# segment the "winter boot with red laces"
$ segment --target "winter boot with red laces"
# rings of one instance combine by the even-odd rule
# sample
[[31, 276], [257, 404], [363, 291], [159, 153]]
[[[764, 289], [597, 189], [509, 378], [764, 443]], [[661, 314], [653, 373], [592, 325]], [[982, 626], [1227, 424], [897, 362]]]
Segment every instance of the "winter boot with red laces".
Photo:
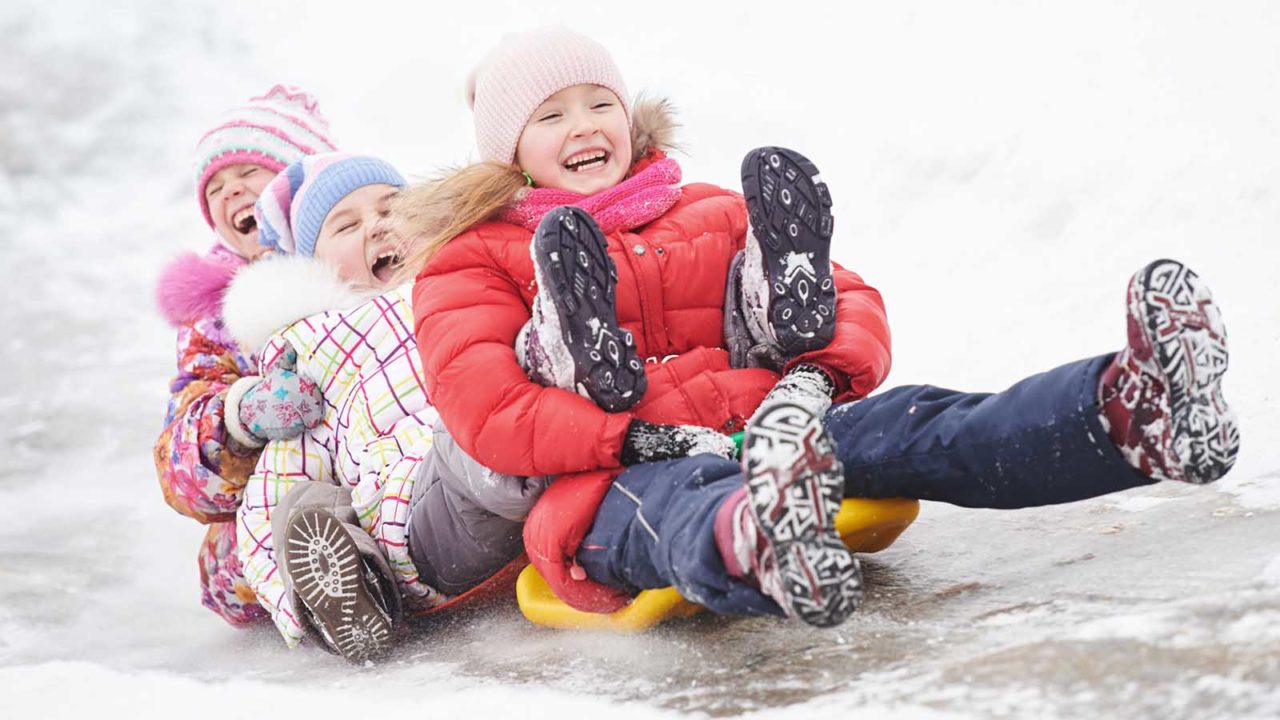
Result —
[[715, 535], [728, 573], [757, 582], [762, 592], [776, 602], [786, 615], [820, 627], [838, 626], [855, 610], [862, 595], [860, 564], [840, 539], [833, 523], [843, 497], [844, 479], [833, 441], [824, 429], [820, 415], [801, 405], [782, 401], [766, 402], [751, 421], [744, 439], [743, 460], [747, 487], [729, 497], [716, 516]]
[[1128, 345], [1103, 372], [1098, 395], [1109, 435], [1130, 465], [1152, 478], [1201, 484], [1216, 481], [1230, 470], [1238, 453], [1239, 435], [1234, 416], [1222, 396], [1221, 381], [1228, 366], [1227, 338], [1222, 316], [1210, 292], [1196, 273], [1177, 261], [1157, 260], [1134, 275], [1128, 286]]

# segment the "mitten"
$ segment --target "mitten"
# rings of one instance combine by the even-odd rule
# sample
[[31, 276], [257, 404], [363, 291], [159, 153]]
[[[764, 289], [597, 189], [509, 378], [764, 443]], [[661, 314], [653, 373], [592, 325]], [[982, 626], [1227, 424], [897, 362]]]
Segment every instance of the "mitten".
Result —
[[631, 422], [625, 437], [620, 459], [623, 465], [632, 465], [648, 462], [675, 459], [703, 453], [710, 453], [731, 459], [736, 457], [736, 446], [732, 439], [714, 430], [699, 426], [655, 424], [636, 419]]
[[296, 437], [318, 425], [323, 417], [323, 397], [317, 385], [296, 372], [297, 352], [289, 346], [260, 376], [242, 377], [228, 390], [225, 419], [227, 430], [240, 443], [252, 447], [262, 446], [269, 441]]

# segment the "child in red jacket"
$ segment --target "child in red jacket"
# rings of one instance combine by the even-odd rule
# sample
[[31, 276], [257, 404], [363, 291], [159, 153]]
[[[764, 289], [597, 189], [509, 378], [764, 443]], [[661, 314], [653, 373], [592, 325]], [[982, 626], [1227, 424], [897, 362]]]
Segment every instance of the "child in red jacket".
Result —
[[[976, 395], [917, 385], [858, 402], [883, 380], [889, 365], [889, 335], [879, 294], [828, 260], [831, 198], [808, 159], [780, 147], [752, 151], [743, 163], [744, 198], [707, 185], [678, 186], [679, 167], [651, 146], [663, 142], [646, 110], [629, 106], [616, 69], [603, 47], [566, 31], [543, 31], [507, 40], [472, 75], [472, 100], [483, 163], [407, 195], [398, 210], [426, 263], [415, 287], [415, 314], [429, 393], [462, 446], [485, 465], [509, 473], [560, 475], [531, 512], [525, 529], [526, 551], [562, 599], [580, 609], [606, 611], [619, 607], [634, 590], [669, 585], [719, 613], [794, 615], [815, 626], [839, 623], [856, 607], [861, 587], [857, 564], [835, 535], [831, 523], [842, 496], [907, 496], [981, 507], [1018, 507], [1075, 500], [1167, 478], [1206, 482], [1223, 475], [1233, 462], [1239, 438], [1219, 388], [1226, 361], [1225, 331], [1211, 296], [1195, 274], [1172, 260], [1154, 263], [1130, 281], [1130, 346], [1119, 355], [1092, 358], [1025, 379], [1002, 394]], [[731, 432], [747, 427], [744, 467], [713, 455], [679, 459], [716, 444], [690, 425]]]
[[[889, 333], [879, 292], [829, 261], [830, 199], [811, 164], [797, 153], [767, 148], [749, 156], [748, 197], [710, 185], [680, 185], [680, 166], [664, 154], [672, 124], [663, 103], [630, 106], [617, 69], [602, 46], [565, 30], [549, 30], [519, 36], [490, 56], [471, 78], [477, 133], [485, 162], [402, 196], [393, 210], [403, 236], [416, 238], [418, 264], [430, 257], [415, 286], [415, 315], [428, 392], [461, 446], [481, 463], [503, 473], [559, 476], [524, 534], [530, 558], [565, 600], [584, 609], [609, 610], [625, 602], [630, 587], [590, 580], [577, 561], [578, 546], [620, 467], [707, 452], [732, 455], [726, 434], [742, 430], [785, 371], [784, 391], [802, 385], [822, 388], [821, 404], [865, 396], [882, 381], [889, 368]], [[827, 453], [810, 453], [810, 461], [769, 479], [762, 471], [752, 496], [765, 516], [758, 572], [744, 580], [757, 597], [762, 584], [771, 594], [760, 603], [819, 625], [839, 622], [855, 606], [860, 585], [857, 563], [838, 540], [831, 523], [844, 484]], [[818, 409], [808, 409], [806, 443], [825, 447]], [[764, 242], [748, 237], [748, 206]]]

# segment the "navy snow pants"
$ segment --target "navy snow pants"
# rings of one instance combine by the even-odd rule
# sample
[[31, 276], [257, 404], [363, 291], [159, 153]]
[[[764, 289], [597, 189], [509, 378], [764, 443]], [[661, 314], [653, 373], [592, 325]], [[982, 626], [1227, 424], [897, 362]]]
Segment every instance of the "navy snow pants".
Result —
[[[1155, 482], [1127, 464], [1101, 424], [1096, 399], [1098, 377], [1112, 355], [1074, 362], [1027, 378], [1000, 393], [965, 393], [929, 386], [903, 386], [861, 401], [833, 407], [823, 420], [836, 443], [845, 472], [845, 497], [904, 497], [945, 502], [966, 507], [1014, 509], [1076, 501]], [[720, 614], [781, 614], [777, 606], [751, 586], [727, 575], [713, 536], [713, 520], [721, 502], [744, 483], [738, 463], [707, 455], [628, 468], [614, 481], [577, 556], [592, 580], [633, 591], [673, 585], [683, 596]]]

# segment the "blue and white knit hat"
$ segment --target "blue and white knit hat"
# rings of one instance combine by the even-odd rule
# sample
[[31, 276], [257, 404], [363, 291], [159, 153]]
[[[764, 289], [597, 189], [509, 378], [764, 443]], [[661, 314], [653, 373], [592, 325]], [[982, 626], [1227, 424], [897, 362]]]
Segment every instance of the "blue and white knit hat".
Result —
[[391, 165], [378, 158], [337, 153], [308, 156], [291, 163], [269, 183], [254, 206], [261, 245], [284, 252], [312, 256], [322, 224], [335, 205], [352, 192], [367, 185], [382, 184], [403, 188], [405, 180]]

